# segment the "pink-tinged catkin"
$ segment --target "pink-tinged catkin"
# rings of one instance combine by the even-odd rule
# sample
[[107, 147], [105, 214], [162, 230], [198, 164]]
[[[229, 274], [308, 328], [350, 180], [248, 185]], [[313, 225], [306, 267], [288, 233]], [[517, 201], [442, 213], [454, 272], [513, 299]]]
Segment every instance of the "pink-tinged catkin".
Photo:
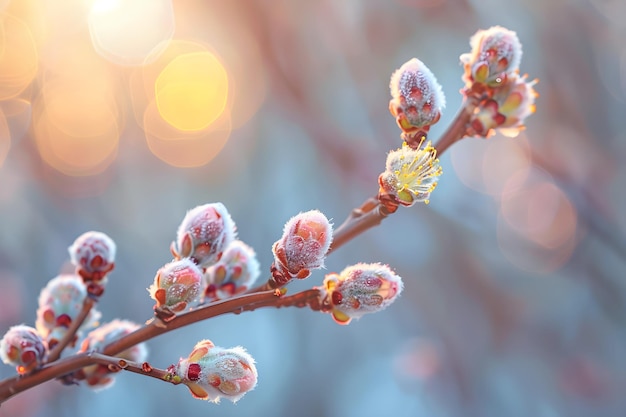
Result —
[[402, 138], [406, 140], [416, 136], [419, 143], [429, 130], [431, 125], [435, 124], [440, 118], [442, 110], [445, 106], [445, 98], [442, 88], [429, 68], [417, 58], [413, 58], [404, 64], [392, 74], [390, 82], [390, 92], [392, 97], [389, 104], [389, 109], [403, 132]]
[[148, 290], [151, 296], [156, 302], [156, 308], [166, 308], [175, 313], [183, 311], [188, 307], [194, 306], [199, 301], [201, 293], [203, 277], [202, 272], [196, 264], [190, 258], [185, 258], [171, 262], [160, 268], [155, 277], [154, 282]]
[[47, 347], [43, 339], [36, 329], [25, 325], [17, 325], [10, 328], [0, 341], [0, 357], [5, 364], [12, 365], [16, 367], [17, 372], [21, 375], [28, 373], [42, 366], [45, 362], [48, 352]]
[[219, 261], [215, 264], [207, 268], [204, 273], [205, 285], [204, 295], [206, 301], [210, 301], [227, 298], [240, 293], [251, 287], [260, 275], [260, 267], [254, 250], [243, 242], [239, 240], [235, 240], [227, 247]]
[[233, 402], [237, 401], [256, 386], [258, 376], [254, 359], [241, 346], [227, 349], [215, 346], [210, 340], [204, 340], [197, 343], [189, 356], [180, 360], [178, 364], [173, 366], [169, 369], [172, 374], [189, 388], [194, 398], [217, 402], [223, 397]]
[[236, 238], [236, 226], [223, 203], [212, 203], [195, 207], [186, 214], [178, 229], [176, 241], [172, 243], [171, 248], [172, 253], [176, 259], [187, 258], [191, 259], [202, 268], [208, 267], [220, 259], [224, 250]]
[[537, 80], [527, 81], [525, 76], [521, 77], [514, 73], [503, 86], [495, 91], [492, 96], [481, 104], [472, 115], [470, 121], [470, 133], [477, 136], [489, 137], [497, 131], [509, 137], [515, 137], [525, 128], [524, 123], [525, 119], [535, 111], [535, 99], [538, 95], [534, 89]]
[[393, 272], [388, 266], [378, 263], [360, 263], [346, 268], [339, 274], [328, 274], [325, 278], [321, 289], [324, 293], [325, 300], [332, 306], [331, 313], [335, 321], [340, 324], [347, 324], [353, 319], [357, 319], [365, 314], [378, 312], [386, 308], [395, 301], [403, 290], [403, 283], [400, 277]]
[[[82, 342], [80, 352], [88, 352], [92, 351], [101, 352], [106, 346], [122, 337], [127, 335], [138, 329], [139, 325], [130, 321], [117, 319], [102, 325], [96, 329], [90, 332]], [[78, 372], [78, 376], [85, 380], [86, 384], [96, 391], [107, 388], [113, 385], [114, 381], [114, 373], [109, 369], [108, 365], [102, 364], [96, 364], [83, 368]], [[146, 361], [148, 353], [145, 343], [139, 343], [116, 355], [117, 359], [118, 358], [141, 363]]]
[[406, 206], [410, 206], [418, 202], [428, 203], [431, 194], [437, 185], [442, 171], [435, 148], [428, 141], [417, 149], [413, 149], [405, 144], [399, 149], [389, 152], [386, 162], [386, 170], [379, 177], [379, 183], [380, 187], [379, 198], [390, 198], [397, 203]]
[[93, 295], [99, 296], [103, 290], [103, 286], [106, 282], [106, 278], [109, 272], [114, 268], [114, 264], [116, 252], [116, 246], [113, 240], [107, 235], [101, 232], [93, 231], [89, 231], [78, 237], [68, 249], [72, 263], [76, 266], [76, 271], [86, 282], [90, 282], [94, 284], [94, 289], [92, 292], [88, 287], [88, 292]]
[[311, 275], [311, 269], [323, 268], [324, 260], [332, 241], [332, 225], [323, 213], [317, 210], [312, 210], [307, 212], [300, 213], [289, 220], [285, 225], [281, 239], [275, 242], [272, 248], [274, 256], [274, 263], [272, 267], [272, 276], [277, 286], [282, 286], [294, 278], [303, 279]]
[[498, 87], [504, 85], [510, 76], [518, 72], [522, 54], [522, 46], [515, 32], [500, 26], [494, 26], [488, 29], [477, 31], [470, 39], [471, 52], [463, 54], [459, 57], [464, 68], [464, 74], [463, 79], [466, 84], [466, 93], [476, 93], [491, 92], [490, 88]]
[[[51, 350], [64, 336], [68, 329], [81, 311], [85, 300], [88, 296], [86, 287], [81, 277], [71, 274], [62, 274], [50, 280], [42, 290], [38, 300], [39, 304], [35, 326], [48, 345]], [[81, 337], [83, 331], [95, 326], [101, 315], [95, 308], [91, 308], [87, 316], [75, 335], [74, 340], [70, 341], [70, 346], [74, 346], [77, 339]]]

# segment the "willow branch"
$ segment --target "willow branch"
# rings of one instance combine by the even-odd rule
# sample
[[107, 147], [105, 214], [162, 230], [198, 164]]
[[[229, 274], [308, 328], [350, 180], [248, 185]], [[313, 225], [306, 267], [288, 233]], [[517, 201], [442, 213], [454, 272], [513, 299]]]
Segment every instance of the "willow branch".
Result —
[[[273, 290], [251, 294], [246, 294], [236, 297], [208, 304], [197, 309], [176, 316], [167, 323], [153, 320], [131, 333], [106, 346], [101, 354], [112, 356], [140, 343], [144, 342], [162, 334], [197, 322], [228, 313], [240, 313], [244, 311], [251, 311], [261, 307], [281, 306], [287, 306], [286, 302], [281, 302], [282, 291]], [[21, 392], [50, 380], [70, 374], [84, 367], [95, 363], [92, 353], [80, 353], [75, 355], [46, 364], [40, 369], [26, 375], [17, 375], [0, 382], [0, 403]], [[296, 294], [288, 299], [293, 301], [297, 300]]]
[[214, 302], [190, 311], [175, 316], [168, 322], [164, 322], [157, 320], [153, 320], [144, 326], [129, 334], [106, 346], [103, 352], [106, 355], [115, 355], [131, 347], [165, 333], [191, 324], [228, 313], [233, 313], [238, 314], [245, 311], [251, 311], [256, 309], [258, 304], [262, 304], [265, 306], [272, 306], [277, 303], [281, 296], [282, 292], [273, 290], [250, 294], [246, 294], [231, 298]]
[[30, 374], [24, 375], [19, 375], [6, 379], [0, 383], [0, 403], [21, 392], [50, 380], [57, 378], [75, 371], [89, 365], [93, 364], [94, 362], [89, 353], [79, 353], [44, 366], [44, 367]]
[[[283, 291], [271, 289], [266, 284], [240, 296], [211, 303], [189, 312], [174, 316], [171, 320], [166, 321], [154, 319], [137, 330], [106, 346], [102, 354], [90, 353], [80, 353], [64, 359], [56, 360], [65, 346], [70, 342], [79, 327], [87, 316], [91, 308], [86, 301], [79, 316], [72, 324], [66, 335], [52, 351], [50, 362], [38, 370], [28, 375], [12, 377], [0, 382], [0, 403], [17, 394], [49, 380], [62, 377], [91, 364], [104, 362], [130, 371], [160, 378], [162, 370], [154, 369], [154, 373], [148, 372], [139, 365], [125, 362], [126, 366], [122, 367], [119, 362], [111, 364], [111, 357], [131, 347], [165, 333], [197, 322], [228, 313], [238, 314], [245, 311], [250, 311], [263, 307], [308, 307], [316, 311], [328, 311], [328, 307], [321, 298], [320, 290], [314, 288], [291, 296], [283, 296]], [[365, 201], [361, 207], [353, 210], [341, 226], [335, 231], [333, 241], [329, 254], [367, 230], [378, 225], [393, 212], [376, 197]], [[466, 136], [470, 118], [478, 103], [478, 98], [469, 97], [463, 104], [456, 117], [435, 146], [439, 155], [446, 151], [452, 144]]]

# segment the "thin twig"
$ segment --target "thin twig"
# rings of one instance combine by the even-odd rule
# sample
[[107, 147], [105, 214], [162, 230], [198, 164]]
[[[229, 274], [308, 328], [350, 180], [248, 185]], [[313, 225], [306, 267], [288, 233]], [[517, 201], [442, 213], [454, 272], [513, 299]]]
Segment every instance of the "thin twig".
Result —
[[65, 347], [73, 341], [78, 330], [88, 316], [96, 301], [92, 297], [88, 296], [84, 299], [82, 307], [78, 315], [74, 318], [62, 339], [57, 343], [49, 353], [46, 363], [51, 363], [59, 359]]
[[112, 372], [115, 372], [123, 370], [154, 378], [166, 382], [176, 385], [180, 384], [180, 379], [171, 378], [171, 373], [166, 370], [155, 368], [147, 362], [139, 363], [94, 352], [90, 356], [95, 363], [107, 365]]
[[448, 127], [439, 140], [435, 143], [434, 147], [437, 151], [437, 155], [441, 155], [454, 143], [467, 136], [467, 133], [470, 119], [476, 108], [480, 102], [481, 98], [476, 96], [470, 95], [463, 102], [453, 121]]
[[349, 216], [339, 228], [335, 231], [332, 243], [328, 253], [329, 254], [365, 231], [380, 224], [391, 212], [386, 209], [382, 204], [378, 203], [371, 208], [369, 203], [375, 199], [368, 199], [364, 205], [370, 210], [365, 212], [361, 209], [354, 209]]

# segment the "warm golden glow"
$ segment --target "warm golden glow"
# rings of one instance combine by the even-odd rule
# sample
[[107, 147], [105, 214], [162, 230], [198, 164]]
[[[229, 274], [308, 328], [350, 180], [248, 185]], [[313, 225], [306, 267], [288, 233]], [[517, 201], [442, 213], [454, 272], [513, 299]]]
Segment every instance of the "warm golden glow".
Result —
[[526, 178], [517, 178], [513, 176], [510, 180], [511, 190], [507, 191], [508, 185], [505, 184], [498, 223], [498, 241], [502, 252], [512, 263], [522, 269], [537, 273], [551, 272], [560, 267], [569, 259], [577, 242], [578, 216], [576, 209], [565, 193], [544, 174], [536, 171]]
[[160, 54], [150, 55], [146, 64], [132, 71], [129, 77], [129, 82], [130, 96], [135, 120], [138, 125], [143, 127], [144, 118], [144, 114], [149, 104], [155, 100], [155, 84], [158, 77], [171, 61], [181, 55], [193, 53], [206, 52], [208, 49], [203, 44], [196, 42], [180, 40], [172, 40], [167, 46], [165, 50]]
[[90, 33], [94, 49], [104, 58], [114, 63], [122, 65], [140, 65], [149, 62], [148, 58], [155, 59], [166, 47], [174, 32], [174, 14], [171, 0], [95, 0], [91, 7], [88, 20]]
[[32, 107], [29, 101], [22, 99], [15, 98], [10, 100], [0, 101], [0, 112], [4, 113], [6, 119], [11, 128], [12, 141], [15, 142], [19, 141], [25, 134], [28, 130], [30, 126], [32, 115]]
[[28, 87], [36, 75], [38, 66], [38, 56], [34, 40], [31, 32], [28, 26], [21, 20], [9, 14], [0, 13], [0, 100], [4, 100], [15, 97]]
[[5, 160], [11, 146], [11, 135], [6, 118], [1, 109], [0, 111], [0, 169], [3, 165]]
[[144, 128], [148, 146], [153, 154], [168, 164], [177, 167], [196, 167], [205, 165], [213, 159], [222, 149], [228, 141], [232, 129], [229, 114], [225, 113], [208, 128], [198, 132], [178, 130], [165, 121], [159, 113], [155, 102], [152, 101], [144, 113]]
[[105, 90], [84, 85], [79, 88], [74, 84], [59, 82], [47, 84], [34, 106], [34, 134], [41, 158], [54, 168], [68, 175], [82, 176], [96, 174], [105, 169], [113, 160], [117, 151], [120, 129], [118, 112], [114, 99]]
[[[191, 8], [179, 8], [176, 15], [178, 25], [188, 27], [190, 22], [200, 22], [202, 37], [196, 39], [205, 39], [213, 47], [228, 70], [229, 92], [227, 107], [236, 117], [232, 118], [233, 129], [243, 126], [255, 115], [265, 98], [268, 87], [267, 67], [262, 56], [262, 52], [258, 44], [259, 40], [257, 35], [253, 33], [247, 25], [243, 25], [231, 14], [204, 13], [199, 21], [197, 11]], [[235, 32], [231, 28], [236, 28]]]
[[203, 52], [186, 54], [179, 56], [170, 62], [159, 75], [155, 83], [155, 92], [156, 104], [160, 114], [171, 126], [184, 131], [198, 131], [204, 129], [217, 119], [225, 109], [228, 93], [228, 80], [226, 70], [216, 56], [208, 52]]
[[[524, 134], [520, 134], [514, 141], [509, 138], [495, 137], [486, 141], [488, 145], [485, 150], [484, 157], [482, 164], [482, 171], [483, 181], [486, 191], [491, 195], [498, 198], [516, 190], [516, 187], [520, 187], [528, 175], [531, 167], [531, 162], [530, 147]], [[516, 182], [510, 180], [515, 176]]]
[[477, 138], [469, 138], [458, 142], [450, 149], [452, 165], [458, 177], [464, 185], [476, 191], [498, 198], [502, 197], [505, 190], [505, 183], [507, 187], [506, 192], [513, 192], [513, 184], [508, 181], [513, 177], [522, 182], [526, 178], [519, 173], [528, 173], [531, 163], [529, 145], [525, 135], [521, 134], [516, 140], [500, 137], [494, 137], [488, 140]]
[[512, 194], [502, 201], [501, 210], [504, 220], [519, 233], [532, 242], [548, 250], [555, 249], [561, 246], [573, 237], [576, 230], [577, 218], [575, 208], [564, 193], [552, 182], [544, 181], [524, 187], [523, 191]]

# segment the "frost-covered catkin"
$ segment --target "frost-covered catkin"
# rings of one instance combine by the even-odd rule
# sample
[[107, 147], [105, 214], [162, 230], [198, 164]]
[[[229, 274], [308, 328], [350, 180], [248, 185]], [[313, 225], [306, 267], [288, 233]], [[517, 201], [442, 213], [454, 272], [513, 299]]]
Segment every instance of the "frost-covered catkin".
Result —
[[188, 258], [184, 258], [179, 260], [171, 262], [162, 267], [157, 273], [153, 283], [148, 290], [151, 296], [156, 302], [156, 307], [159, 308], [167, 307], [171, 312], [180, 312], [191, 306], [195, 305], [199, 300], [201, 292], [203, 276], [201, 271], [195, 263]]
[[204, 273], [204, 277], [206, 285], [204, 293], [205, 300], [209, 301], [227, 298], [240, 293], [251, 287], [260, 275], [260, 267], [254, 250], [243, 242], [239, 240], [235, 240], [227, 247], [219, 261], [215, 264], [207, 268]]
[[274, 262], [272, 273], [277, 286], [282, 286], [293, 278], [304, 279], [311, 275], [310, 270], [324, 267], [324, 260], [332, 241], [332, 225], [323, 213], [317, 210], [312, 210], [297, 215], [290, 219], [285, 225], [281, 239], [275, 242], [272, 248], [274, 256]]
[[434, 124], [440, 119], [441, 113], [445, 105], [445, 98], [441, 86], [437, 81], [434, 75], [426, 65], [417, 58], [413, 58], [404, 64], [391, 75], [390, 86], [391, 99], [389, 105], [389, 110], [406, 136], [424, 134], [429, 131], [430, 126]]
[[[138, 329], [140, 326], [134, 322], [117, 319], [102, 325], [96, 329], [90, 332], [82, 342], [80, 352], [88, 352], [93, 351], [100, 352], [109, 344]], [[106, 364], [96, 364], [81, 369], [78, 373], [87, 384], [89, 386], [95, 390], [99, 390], [107, 388], [113, 385], [114, 381], [114, 375]], [[145, 343], [140, 343], [131, 347], [120, 353], [115, 355], [118, 358], [141, 363], [147, 360], [148, 351]]]
[[71, 261], [75, 265], [77, 274], [82, 277], [87, 285], [87, 292], [95, 298], [103, 294], [108, 275], [115, 265], [116, 245], [114, 241], [107, 235], [101, 232], [93, 231], [89, 231], [78, 237], [68, 249]]
[[210, 340], [204, 340], [197, 343], [189, 356], [180, 360], [178, 364], [171, 369], [190, 390], [195, 398], [217, 402], [223, 397], [233, 402], [237, 401], [256, 386], [257, 380], [257, 372], [254, 359], [241, 346], [227, 349], [215, 346]]
[[471, 52], [460, 55], [460, 60], [464, 67], [464, 74], [463, 79], [466, 83], [466, 89], [475, 89], [483, 85], [490, 87], [497, 87], [506, 83], [509, 77], [518, 71], [522, 55], [522, 46], [515, 32], [500, 26], [494, 26], [484, 30], [478, 30], [470, 39]]
[[172, 253], [176, 259], [191, 258], [199, 267], [204, 268], [210, 266], [220, 259], [224, 250], [236, 238], [236, 226], [223, 203], [212, 203], [195, 207], [186, 214], [178, 229], [176, 241], [172, 243], [171, 248]]
[[347, 324], [353, 319], [357, 319], [365, 314], [379, 312], [386, 308], [395, 301], [403, 290], [403, 284], [401, 278], [392, 271], [388, 266], [377, 263], [360, 263], [346, 268], [339, 274], [330, 274], [325, 277], [322, 289], [325, 293], [327, 300], [332, 306], [331, 313], [335, 321], [340, 324]]
[[535, 111], [535, 99], [538, 95], [534, 89], [537, 79], [528, 81], [526, 76], [520, 76], [519, 70], [522, 54], [522, 46], [516, 33], [500, 26], [494, 26], [488, 29], [477, 31], [470, 40], [471, 52], [462, 54], [460, 58], [464, 68], [463, 79], [466, 85], [461, 91], [468, 101], [476, 102], [476, 109], [472, 111], [467, 132], [468, 135], [488, 137], [498, 132], [511, 137], [516, 137], [523, 128], [525, 119]]
[[[78, 275], [64, 274], [51, 279], [42, 290], [39, 297], [39, 304], [35, 326], [48, 345], [52, 349], [65, 335], [68, 329], [80, 313], [87, 297], [87, 290], [84, 282]], [[99, 311], [92, 307], [84, 321], [76, 333], [74, 340], [70, 341], [70, 346], [74, 346], [77, 339], [81, 337], [83, 331], [95, 326], [101, 315]]]
[[48, 352], [47, 347], [43, 339], [36, 329], [25, 325], [17, 325], [10, 328], [0, 341], [0, 357], [5, 364], [14, 365], [18, 373], [22, 375], [32, 371], [42, 366], [45, 362]]
[[521, 77], [513, 75], [506, 84], [494, 92], [493, 96], [478, 108], [471, 117], [470, 121], [471, 131], [474, 135], [488, 137], [498, 131], [506, 136], [515, 137], [525, 128], [524, 123], [525, 119], [535, 111], [535, 98], [538, 96], [534, 89], [537, 80], [527, 81], [525, 76]]

